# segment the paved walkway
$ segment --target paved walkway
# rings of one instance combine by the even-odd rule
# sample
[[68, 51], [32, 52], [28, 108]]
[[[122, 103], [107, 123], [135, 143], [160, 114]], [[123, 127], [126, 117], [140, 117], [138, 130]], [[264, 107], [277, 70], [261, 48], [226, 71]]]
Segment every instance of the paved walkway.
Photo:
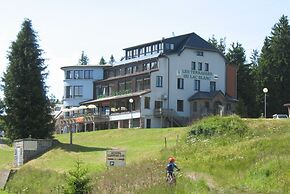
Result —
[[5, 186], [9, 176], [11, 170], [0, 170], [0, 189], [4, 189]]

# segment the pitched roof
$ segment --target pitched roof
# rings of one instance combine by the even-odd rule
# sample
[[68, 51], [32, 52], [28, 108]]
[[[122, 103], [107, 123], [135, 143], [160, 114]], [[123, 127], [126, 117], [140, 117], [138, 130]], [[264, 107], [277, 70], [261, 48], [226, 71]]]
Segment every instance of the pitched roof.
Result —
[[137, 48], [147, 46], [145, 45], [150, 45], [163, 42], [164, 43], [170, 43], [174, 44], [174, 49], [165, 51], [165, 53], [179, 52], [183, 50], [185, 47], [190, 48], [198, 49], [203, 50], [210, 50], [215, 52], [219, 52], [218, 49], [217, 49], [205, 40], [193, 32], [191, 33], [172, 37], [168, 38], [164, 38], [160, 40], [150, 42], [137, 45], [130, 47], [122, 49], [125, 50], [129, 50]]
[[208, 92], [200, 91], [194, 94], [190, 97], [189, 97], [188, 101], [191, 101], [203, 99], [207, 99], [211, 100], [212, 99], [218, 95], [220, 94], [221, 95], [228, 101], [237, 101], [237, 100], [227, 95], [223, 95], [225, 94], [223, 92], [219, 90], [220, 91], [216, 91]]
[[187, 34], [179, 36], [168, 38], [164, 40], [164, 43], [172, 43], [175, 45], [175, 49], [170, 52], [179, 52], [183, 50], [185, 48], [190, 48], [204, 50], [208, 50], [216, 52], [219, 52], [219, 50], [217, 49], [205, 40], [196, 34], [194, 33], [189, 33], [191, 34]]

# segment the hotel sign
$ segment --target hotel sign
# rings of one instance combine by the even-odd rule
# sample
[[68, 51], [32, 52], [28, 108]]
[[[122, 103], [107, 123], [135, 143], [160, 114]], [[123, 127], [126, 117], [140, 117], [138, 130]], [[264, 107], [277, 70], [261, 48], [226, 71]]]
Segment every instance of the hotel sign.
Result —
[[106, 162], [107, 166], [111, 166], [112, 167], [116, 166], [118, 167], [127, 165], [126, 164], [126, 151], [124, 150], [108, 150], [106, 153]]
[[215, 75], [211, 72], [207, 71], [203, 71], [193, 70], [183, 69], [181, 70], [177, 70], [177, 76], [182, 76], [180, 77], [186, 78], [202, 80], [210, 80], [217, 79], [217, 75]]

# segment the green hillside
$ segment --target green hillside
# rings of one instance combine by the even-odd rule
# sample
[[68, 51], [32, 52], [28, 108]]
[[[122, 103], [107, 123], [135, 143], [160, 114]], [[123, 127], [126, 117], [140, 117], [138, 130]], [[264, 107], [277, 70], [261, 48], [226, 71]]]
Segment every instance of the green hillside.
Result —
[[[241, 120], [234, 117], [229, 117], [226, 125], [221, 124], [226, 121], [217, 118], [205, 120], [187, 128], [143, 129], [120, 129], [74, 134], [74, 146], [68, 145], [69, 137], [67, 134], [55, 136], [61, 143], [51, 150], [40, 157], [27, 163], [12, 177], [7, 186], [7, 190], [11, 192], [32, 193], [58, 193], [61, 187], [65, 185], [64, 173], [73, 168], [76, 160], [81, 160], [92, 178], [93, 193], [167, 193], [173, 191], [178, 193], [290, 193], [290, 120], [254, 119]], [[114, 148], [127, 149], [127, 167], [107, 169], [105, 165], [105, 150]], [[174, 155], [177, 159], [177, 163], [182, 170], [178, 175], [176, 186], [170, 187], [164, 183], [166, 159], [170, 155]], [[188, 136], [190, 130], [203, 128], [207, 129], [195, 135]], [[0, 164], [10, 162], [0, 156]], [[164, 142], [165, 136], [167, 140], [167, 148]], [[208, 133], [214, 128], [215, 133]], [[239, 132], [242, 128], [246, 129], [241, 133]]]

